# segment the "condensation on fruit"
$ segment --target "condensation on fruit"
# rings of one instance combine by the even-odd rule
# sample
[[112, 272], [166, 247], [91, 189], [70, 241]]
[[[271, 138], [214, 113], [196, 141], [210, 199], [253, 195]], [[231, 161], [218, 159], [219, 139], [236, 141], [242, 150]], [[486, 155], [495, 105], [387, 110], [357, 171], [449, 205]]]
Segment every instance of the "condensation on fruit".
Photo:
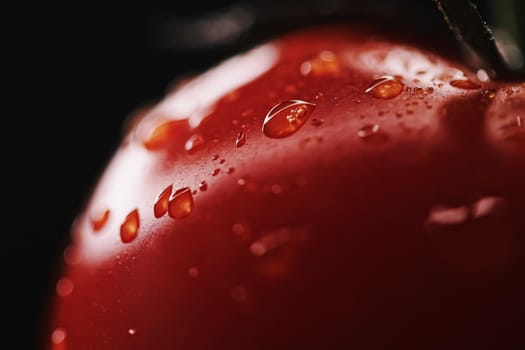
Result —
[[396, 97], [400, 95], [403, 91], [405, 86], [400, 78], [391, 76], [384, 76], [374, 81], [369, 84], [369, 85], [364, 92], [376, 98], [381, 99], [391, 99]]
[[300, 66], [300, 71], [303, 76], [313, 75], [317, 76], [330, 75], [337, 75], [340, 71], [340, 63], [338, 58], [332, 51], [325, 50], [316, 55], [315, 57], [304, 62]]
[[66, 345], [67, 333], [66, 329], [62, 327], [58, 327], [52, 332], [51, 336], [51, 340], [52, 350], [67, 350]]
[[145, 148], [151, 151], [155, 151], [167, 148], [173, 141], [173, 135], [179, 130], [183, 129], [187, 129], [187, 120], [175, 120], [162, 123], [156, 126], [149, 136], [142, 142]]
[[137, 236], [140, 224], [139, 214], [137, 209], [132, 210], [126, 217], [123, 223], [120, 228], [120, 238], [123, 243], [129, 243], [133, 241]]
[[251, 254], [257, 257], [261, 257], [282, 246], [290, 241], [292, 237], [291, 232], [287, 229], [282, 229], [265, 235], [254, 242], [250, 246], [250, 250]]
[[198, 268], [196, 267], [190, 267], [188, 270], [188, 276], [192, 278], [197, 278], [199, 276], [200, 272]]
[[172, 185], [169, 185], [158, 195], [155, 201], [154, 206], [154, 217], [159, 218], [166, 214], [168, 210], [169, 199], [171, 195], [172, 191]]
[[237, 148], [242, 147], [246, 142], [246, 137], [244, 133], [245, 132], [239, 132], [236, 139], [235, 144]]
[[185, 149], [188, 153], [192, 153], [195, 152], [198, 148], [204, 144], [204, 138], [199, 134], [193, 134], [193, 135], [189, 137], [185, 144]]
[[63, 277], [57, 282], [56, 287], [56, 291], [57, 295], [61, 297], [65, 297], [69, 296], [73, 292], [74, 286], [73, 280], [67, 277]]
[[383, 143], [389, 140], [389, 136], [384, 132], [378, 124], [367, 124], [358, 130], [357, 134], [359, 138], [366, 142], [373, 143]]
[[270, 138], [283, 138], [291, 135], [298, 131], [306, 122], [315, 108], [315, 104], [299, 100], [289, 100], [278, 104], [271, 108], [264, 119], [262, 131], [264, 135]]
[[106, 224], [108, 220], [110, 215], [110, 211], [109, 209], [105, 209], [105, 210], [98, 212], [92, 212], [91, 217], [91, 224], [94, 232], [100, 231]]
[[190, 188], [184, 187], [174, 192], [170, 197], [168, 205], [168, 212], [169, 216], [175, 219], [179, 219], [183, 218], [187, 216], [192, 212], [193, 208], [193, 197]]
[[481, 88], [481, 85], [478, 84], [470, 80], [458, 79], [450, 82], [450, 85], [457, 88], [468, 90], [475, 90]]

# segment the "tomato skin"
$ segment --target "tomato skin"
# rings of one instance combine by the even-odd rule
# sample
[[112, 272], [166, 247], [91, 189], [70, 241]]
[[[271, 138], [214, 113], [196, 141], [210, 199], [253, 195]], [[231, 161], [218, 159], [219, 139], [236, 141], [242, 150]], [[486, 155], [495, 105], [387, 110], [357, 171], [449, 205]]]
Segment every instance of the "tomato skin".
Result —
[[[322, 27], [293, 33], [223, 64], [178, 88], [134, 126], [112, 159], [73, 229], [69, 263], [64, 264], [63, 274], [75, 285], [69, 294], [57, 296], [49, 327], [51, 349], [291, 349], [386, 348], [427, 349], [522, 348], [524, 319], [525, 223], [520, 215], [525, 209], [525, 179], [524, 133], [514, 112], [523, 108], [524, 85], [477, 81], [475, 73], [456, 62], [385, 32], [365, 27]], [[264, 133], [263, 123], [271, 108], [287, 100], [308, 102], [305, 121], [275, 138]], [[395, 93], [367, 94], [372, 84], [386, 74], [400, 80], [404, 86], [394, 85]], [[431, 212], [441, 207], [469, 209], [462, 223], [442, 222], [456, 219]], [[154, 211], [156, 201], [170, 185], [171, 210]], [[121, 240], [123, 224], [131, 214], [138, 231], [131, 239]], [[91, 212], [111, 212], [104, 226], [92, 232]], [[459, 77], [479, 83], [480, 89], [461, 89], [449, 84]], [[58, 342], [51, 336], [56, 328], [67, 332]], [[482, 203], [489, 203], [488, 214], [475, 218], [472, 213], [482, 213]], [[187, 150], [187, 139], [202, 140]], [[183, 197], [174, 195], [187, 187]], [[205, 180], [206, 190], [198, 189]]]

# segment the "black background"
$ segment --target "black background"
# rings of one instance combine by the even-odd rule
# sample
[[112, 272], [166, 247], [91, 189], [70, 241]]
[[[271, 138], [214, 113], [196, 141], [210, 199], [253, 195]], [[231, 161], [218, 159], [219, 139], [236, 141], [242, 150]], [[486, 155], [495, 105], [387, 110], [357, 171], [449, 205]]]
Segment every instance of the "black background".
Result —
[[[294, 17], [292, 4], [300, 9], [303, 1], [258, 2], [258, 6], [276, 6], [282, 10], [282, 17], [259, 24], [237, 40], [196, 50], [168, 48], [158, 42], [158, 18], [201, 16], [232, 3], [228, 1], [207, 2], [193, 0], [189, 2], [174, 2], [169, 8], [155, 8], [145, 5], [134, 7], [127, 5], [119, 9], [74, 7], [38, 8], [29, 5], [5, 13], [9, 18], [5, 32], [8, 38], [3, 44], [3, 56], [7, 59], [4, 86], [9, 91], [7, 105], [2, 118], [2, 158], [3, 189], [2, 242], [3, 276], [2, 285], [9, 314], [5, 319], [16, 333], [15, 349], [32, 349], [35, 345], [39, 328], [45, 320], [46, 305], [54, 291], [57, 267], [62, 260], [62, 252], [72, 222], [120, 140], [123, 122], [127, 115], [142, 104], [161, 97], [170, 83], [180, 75], [201, 70], [259, 41], [295, 26], [314, 23], [317, 18], [285, 20]], [[433, 31], [446, 37], [450, 35], [431, 1], [350, 1], [338, 17], [375, 15], [399, 21], [422, 32]], [[482, 13], [488, 12], [484, 2], [478, 1]]]

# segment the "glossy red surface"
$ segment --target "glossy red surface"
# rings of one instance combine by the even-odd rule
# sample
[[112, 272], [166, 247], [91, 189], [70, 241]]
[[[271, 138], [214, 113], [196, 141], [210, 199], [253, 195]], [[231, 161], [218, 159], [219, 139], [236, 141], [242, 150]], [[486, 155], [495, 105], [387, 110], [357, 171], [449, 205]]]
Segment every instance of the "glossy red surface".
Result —
[[[352, 26], [318, 28], [290, 34], [230, 60], [177, 88], [135, 124], [103, 174], [85, 210], [76, 222], [63, 271], [72, 292], [56, 296], [46, 341], [51, 349], [229, 349], [519, 349], [525, 343], [525, 184], [525, 85], [481, 81], [463, 65], [382, 31]], [[136, 208], [140, 219], [137, 236], [126, 244], [121, 241], [121, 226]], [[112, 213], [96, 234], [91, 224], [89, 210], [102, 206]], [[200, 141], [190, 151], [185, 146], [190, 138]], [[263, 132], [265, 121], [272, 124], [272, 135]], [[468, 86], [450, 82], [470, 79]], [[176, 191], [187, 187], [182, 196], [175, 196]]]

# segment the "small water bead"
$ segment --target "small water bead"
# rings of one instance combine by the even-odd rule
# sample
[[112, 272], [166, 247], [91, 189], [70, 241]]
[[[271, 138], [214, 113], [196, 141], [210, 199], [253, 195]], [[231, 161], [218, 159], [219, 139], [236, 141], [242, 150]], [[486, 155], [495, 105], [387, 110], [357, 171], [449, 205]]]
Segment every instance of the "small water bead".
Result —
[[172, 185], [170, 185], [164, 189], [157, 197], [154, 204], [154, 215], [157, 219], [161, 217], [167, 213], [168, 209], [169, 198], [172, 192]]
[[235, 168], [233, 167], [229, 167], [226, 172], [227, 174], [231, 174], [235, 172]]
[[383, 132], [378, 124], [368, 124], [359, 129], [358, 132], [358, 137], [365, 141], [376, 143], [380, 143], [384, 142], [388, 140], [388, 135]]
[[272, 184], [270, 188], [270, 192], [277, 195], [282, 193], [284, 190], [283, 186], [279, 184]]
[[65, 297], [69, 296], [73, 291], [74, 287], [74, 283], [73, 282], [70, 278], [64, 277], [59, 280], [56, 285], [56, 292], [58, 296]]
[[333, 52], [325, 50], [325, 51], [320, 52], [317, 56], [310, 60], [303, 62], [300, 67], [300, 71], [303, 76], [314, 75], [320, 76], [325, 75], [329, 75], [338, 74], [340, 71], [340, 65], [339, 61], [337, 57]]
[[482, 82], [486, 82], [490, 80], [490, 78], [487, 72], [483, 69], [479, 69], [476, 74], [476, 77]]
[[55, 350], [64, 350], [66, 349], [65, 342], [67, 337], [67, 333], [65, 329], [66, 328], [58, 327], [52, 332], [51, 337], [52, 349]]
[[205, 191], [208, 189], [208, 185], [206, 181], [205, 182], [204, 180], [200, 182], [199, 186], [199, 190], [204, 192]]
[[324, 119], [313, 118], [311, 124], [314, 126], [319, 126], [323, 124], [324, 123]]
[[152, 151], [164, 149], [172, 142], [172, 138], [173, 134], [179, 130], [187, 130], [187, 121], [183, 120], [175, 120], [173, 121], [169, 121], [161, 124], [156, 127], [151, 134], [148, 139], [144, 140], [143, 143], [144, 147], [149, 150]]
[[459, 206], [455, 207], [438, 205], [432, 207], [428, 216], [427, 221], [428, 224], [433, 225], [443, 226], [458, 225], [464, 223], [468, 219], [469, 215], [470, 208], [467, 206]]
[[193, 135], [189, 137], [185, 144], [185, 150], [189, 153], [193, 153], [198, 147], [203, 145], [204, 143], [204, 138], [199, 134], [193, 134]]
[[248, 296], [248, 292], [246, 286], [242, 285], [235, 285], [231, 290], [231, 296], [234, 301], [240, 303], [245, 302]]
[[198, 268], [194, 267], [190, 267], [188, 270], [188, 275], [192, 278], [197, 278], [199, 276], [200, 272]]
[[193, 197], [190, 188], [184, 187], [176, 191], [170, 196], [168, 208], [168, 212], [169, 216], [176, 219], [180, 219], [185, 217], [191, 213], [193, 209]]
[[287, 229], [284, 228], [272, 233], [266, 235], [257, 240], [251, 244], [249, 248], [252, 255], [257, 257], [261, 257], [278, 248], [289, 242], [292, 239], [291, 232]]
[[244, 133], [243, 132], [239, 132], [236, 139], [235, 144], [237, 148], [242, 147], [246, 142], [246, 137]]
[[498, 197], [484, 197], [472, 205], [472, 214], [473, 218], [480, 218], [497, 215], [505, 211], [507, 207], [507, 202], [504, 198]]
[[309, 116], [315, 108], [315, 104], [299, 100], [289, 100], [278, 104], [271, 108], [264, 120], [262, 131], [265, 136], [272, 138], [283, 138], [291, 135], [301, 128], [306, 122]]
[[284, 88], [284, 91], [289, 94], [296, 94], [297, 92], [297, 87], [295, 85], [291, 84], [286, 84]]
[[391, 99], [396, 97], [400, 95], [403, 91], [405, 86], [399, 78], [391, 76], [383, 76], [369, 84], [369, 85], [364, 92], [376, 98], [383, 99]]
[[246, 109], [248, 110], [244, 110], [241, 114], [242, 117], [246, 117], [251, 115], [252, 113], [253, 115], [253, 110], [251, 109]]
[[120, 228], [120, 235], [122, 243], [129, 243], [133, 241], [137, 236], [140, 223], [139, 214], [137, 209], [135, 209], [129, 213]]
[[219, 155], [218, 154], [214, 154], [212, 157], [212, 161], [214, 161], [218, 159], [219, 157]]
[[475, 90], [481, 88], [481, 85], [478, 84], [470, 80], [469, 80], [457, 79], [459, 80], [454, 80], [450, 82], [450, 85], [457, 88], [468, 90]]
[[105, 209], [104, 211], [96, 213], [92, 213], [91, 218], [91, 223], [92, 227], [95, 232], [100, 231], [106, 224], [108, 220], [110, 215], [110, 211], [109, 209]]
[[136, 329], [132, 328], [128, 329], [128, 334], [131, 335], [135, 335], [136, 333]]
[[220, 169], [219, 168], [215, 168], [217, 169], [212, 170], [211, 174], [212, 176], [216, 176], [220, 173]]
[[234, 223], [232, 226], [232, 231], [235, 235], [242, 236], [246, 233], [247, 230], [245, 225], [242, 223]]

